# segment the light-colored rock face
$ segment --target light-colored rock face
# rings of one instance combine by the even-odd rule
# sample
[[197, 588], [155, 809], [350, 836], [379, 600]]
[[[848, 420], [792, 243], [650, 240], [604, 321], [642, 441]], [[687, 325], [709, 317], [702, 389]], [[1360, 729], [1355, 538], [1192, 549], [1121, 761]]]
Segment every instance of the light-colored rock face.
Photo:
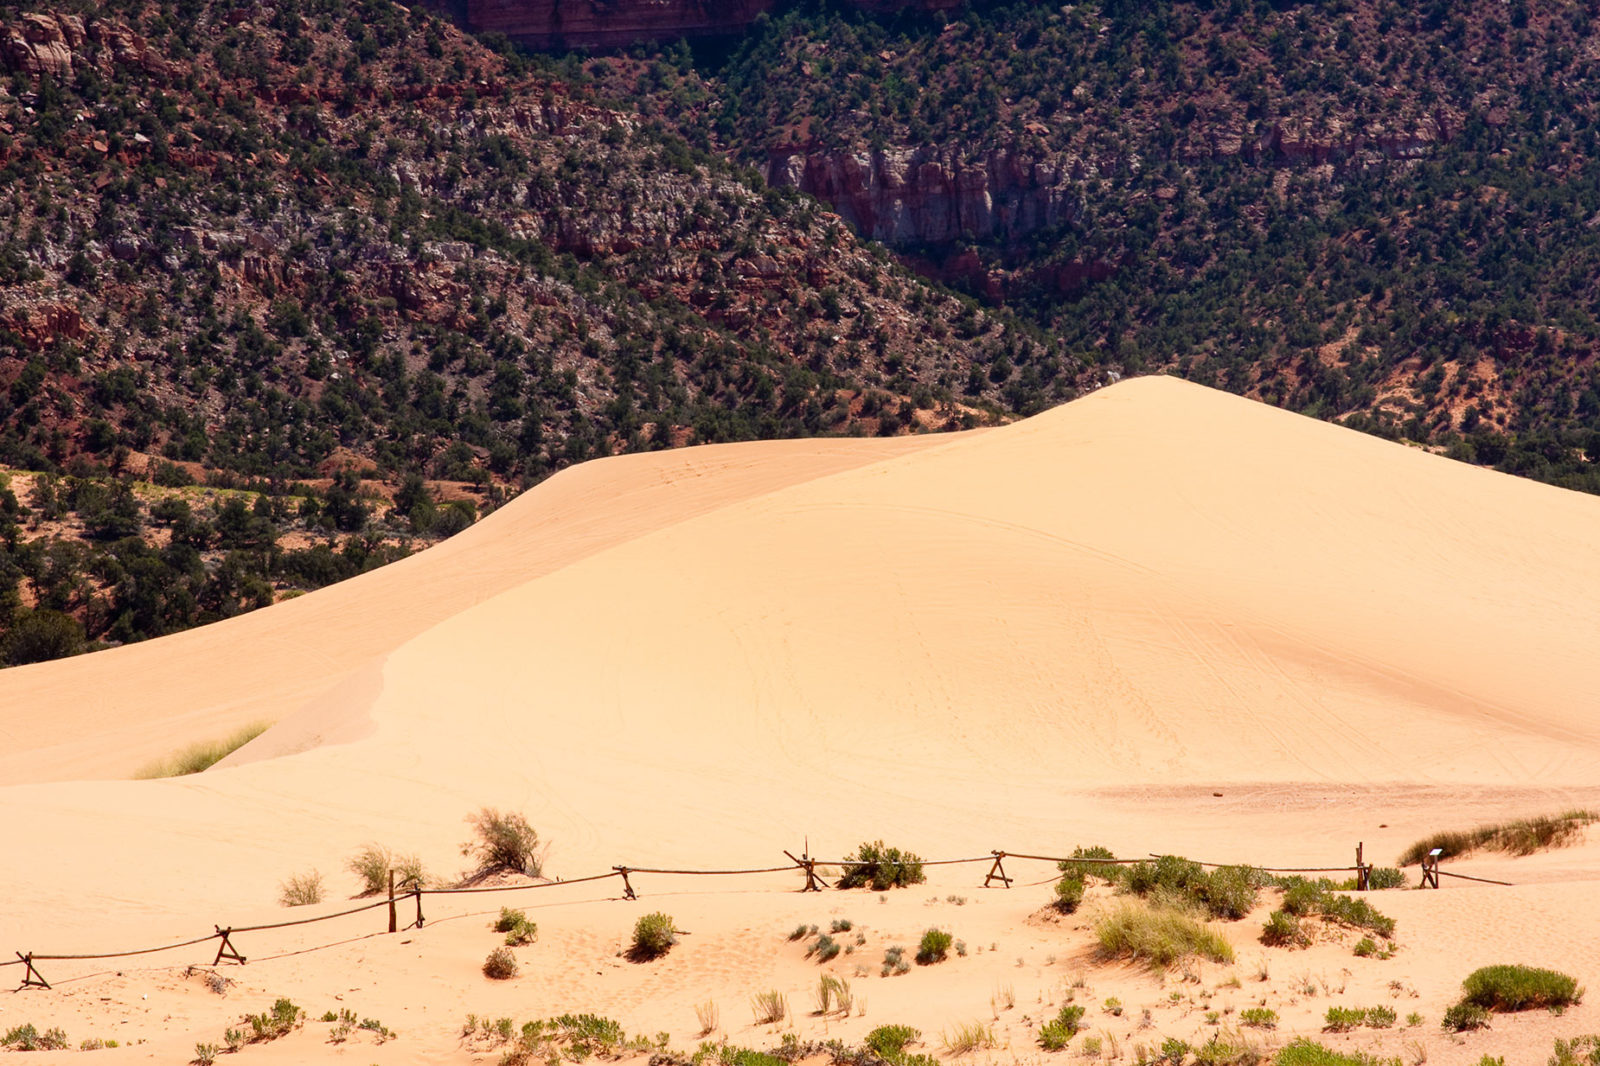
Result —
[[136, 67], [152, 73], [167, 73], [167, 63], [151, 55], [146, 39], [122, 26], [99, 18], [86, 23], [80, 16], [65, 14], [22, 13], [10, 24], [0, 18], [0, 62], [5, 68], [33, 77], [71, 78], [76, 68], [89, 63], [103, 74], [109, 75], [117, 65]]

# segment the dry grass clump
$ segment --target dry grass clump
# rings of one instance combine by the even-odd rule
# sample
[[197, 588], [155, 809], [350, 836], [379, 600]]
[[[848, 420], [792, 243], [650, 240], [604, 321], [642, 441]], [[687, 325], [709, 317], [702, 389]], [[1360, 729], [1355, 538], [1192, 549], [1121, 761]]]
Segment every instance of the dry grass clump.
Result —
[[242, 727], [223, 739], [195, 743], [167, 757], [148, 764], [135, 773], [135, 779], [151, 779], [181, 776], [202, 772], [265, 732], [271, 726], [270, 722], [257, 722]]
[[772, 1024], [782, 1021], [788, 1014], [787, 998], [780, 992], [773, 990], [767, 992], [759, 993], [751, 999], [752, 1011], [757, 1024]]
[[943, 1036], [943, 1049], [947, 1054], [956, 1055], [966, 1054], [982, 1049], [988, 1049], [998, 1046], [991, 1026], [981, 1022], [971, 1022], [957, 1027]]
[[323, 900], [324, 888], [323, 879], [319, 872], [313, 870], [306, 874], [292, 876], [280, 884], [280, 905], [287, 907], [294, 907], [319, 903]]
[[474, 827], [476, 839], [463, 845], [461, 854], [478, 859], [480, 874], [504, 870], [521, 873], [534, 878], [542, 876], [542, 856], [539, 850], [538, 834], [521, 814], [486, 807], [465, 819]]
[[1549, 815], [1479, 826], [1471, 830], [1439, 832], [1416, 842], [1404, 851], [1398, 860], [1401, 866], [1419, 864], [1432, 849], [1441, 849], [1441, 859], [1453, 858], [1478, 850], [1497, 850], [1520, 856], [1574, 843], [1586, 826], [1600, 820], [1600, 813], [1585, 809], [1572, 809], [1557, 815]]
[[1183, 958], [1196, 955], [1220, 963], [1233, 963], [1234, 950], [1223, 936], [1183, 911], [1175, 908], [1125, 903], [1096, 920], [1095, 930], [1102, 952], [1108, 956], [1143, 960], [1154, 966], [1167, 967]]
[[409, 890], [424, 883], [425, 875], [419, 858], [414, 855], [397, 854], [377, 844], [367, 844], [348, 861], [347, 868], [360, 880], [362, 887], [359, 895], [366, 896], [387, 892], [389, 872], [394, 870], [396, 891]]

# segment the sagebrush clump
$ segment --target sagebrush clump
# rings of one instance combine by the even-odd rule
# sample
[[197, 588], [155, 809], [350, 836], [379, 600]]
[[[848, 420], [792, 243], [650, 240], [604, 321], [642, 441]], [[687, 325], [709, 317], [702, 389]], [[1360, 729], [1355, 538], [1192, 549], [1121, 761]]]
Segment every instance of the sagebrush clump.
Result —
[[1477, 969], [1463, 981], [1463, 1002], [1472, 1004], [1489, 1011], [1510, 1012], [1542, 1008], [1563, 1008], [1581, 1001], [1584, 991], [1573, 977], [1556, 971], [1520, 965], [1496, 965]]
[[639, 918], [635, 925], [629, 955], [636, 960], [650, 960], [666, 954], [677, 941], [673, 918], [662, 912], [653, 912]]
[[519, 970], [515, 955], [509, 947], [501, 946], [490, 952], [483, 963], [482, 970], [485, 976], [495, 980], [505, 980], [516, 976]]
[[922, 936], [916, 956], [917, 963], [921, 965], [930, 965], [945, 960], [953, 942], [952, 933], [936, 928], [929, 928]]
[[537, 924], [528, 920], [522, 911], [503, 907], [497, 920], [493, 926], [494, 930], [505, 934], [505, 946], [510, 947], [524, 946], [537, 940], [538, 931]]

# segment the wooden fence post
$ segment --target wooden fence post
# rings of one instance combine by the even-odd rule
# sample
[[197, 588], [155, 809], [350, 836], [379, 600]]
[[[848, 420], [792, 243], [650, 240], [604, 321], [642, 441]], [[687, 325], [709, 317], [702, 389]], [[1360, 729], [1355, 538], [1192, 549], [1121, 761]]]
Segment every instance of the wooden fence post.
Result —
[[1356, 853], [1356, 862], [1357, 870], [1356, 887], [1357, 891], [1365, 891], [1369, 890], [1370, 874], [1370, 868], [1364, 864], [1363, 857], [1364, 842], [1358, 842]]
[[394, 934], [397, 930], [397, 911], [395, 893], [395, 874], [392, 868], [388, 872], [388, 932]]
[[51, 987], [34, 966], [32, 953], [24, 954], [14, 952], [25, 965], [25, 973], [24, 980], [20, 987], [24, 988], [32, 986], [50, 989]]
[[803, 851], [801, 857], [796, 857], [785, 849], [784, 854], [799, 866], [804, 872], [806, 876], [806, 884], [800, 891], [805, 892], [820, 891], [824, 888], [829, 887], [826, 881], [816, 874], [815, 870], [816, 860], [810, 857], [808, 851]]
[[637, 896], [631, 885], [629, 878], [629, 868], [622, 866], [615, 866], [614, 870], [621, 875], [624, 886], [624, 899], [629, 900], [636, 900]]
[[424, 925], [424, 919], [422, 907], [422, 889], [420, 881], [413, 886], [413, 894], [415, 898], [416, 910], [416, 914], [415, 927], [421, 929]]
[[224, 957], [235, 961], [242, 965], [246, 964], [246, 958], [236, 950], [230, 941], [231, 927], [225, 928], [214, 926], [216, 934], [221, 940], [213, 965], [218, 965]]
[[1439, 874], [1438, 867], [1439, 859], [1442, 853], [1442, 849], [1434, 848], [1423, 858], [1421, 881], [1419, 887], [1430, 887], [1437, 890], [1439, 886]]
[[1002, 851], [991, 851], [995, 862], [985, 878], [984, 887], [991, 887], [992, 880], [1000, 880], [1006, 888], [1010, 889], [1012, 880], [1003, 870], [1002, 861], [1006, 854]]

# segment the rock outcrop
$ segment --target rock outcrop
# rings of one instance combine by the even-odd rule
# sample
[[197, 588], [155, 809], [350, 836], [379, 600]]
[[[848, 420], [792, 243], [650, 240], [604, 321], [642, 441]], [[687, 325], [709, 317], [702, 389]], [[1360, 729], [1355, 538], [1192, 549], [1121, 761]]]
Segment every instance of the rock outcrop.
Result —
[[[758, 15], [773, 8], [775, 0], [466, 0], [464, 17], [467, 27], [475, 32], [500, 31], [519, 43], [538, 48], [618, 48], [643, 40], [667, 40], [683, 37], [703, 37], [737, 32], [749, 26]], [[954, 0], [852, 0], [855, 6], [881, 13], [911, 7], [941, 11], [959, 6]], [[461, 17], [460, 4], [451, 0], [427, 0], [430, 7]]]

